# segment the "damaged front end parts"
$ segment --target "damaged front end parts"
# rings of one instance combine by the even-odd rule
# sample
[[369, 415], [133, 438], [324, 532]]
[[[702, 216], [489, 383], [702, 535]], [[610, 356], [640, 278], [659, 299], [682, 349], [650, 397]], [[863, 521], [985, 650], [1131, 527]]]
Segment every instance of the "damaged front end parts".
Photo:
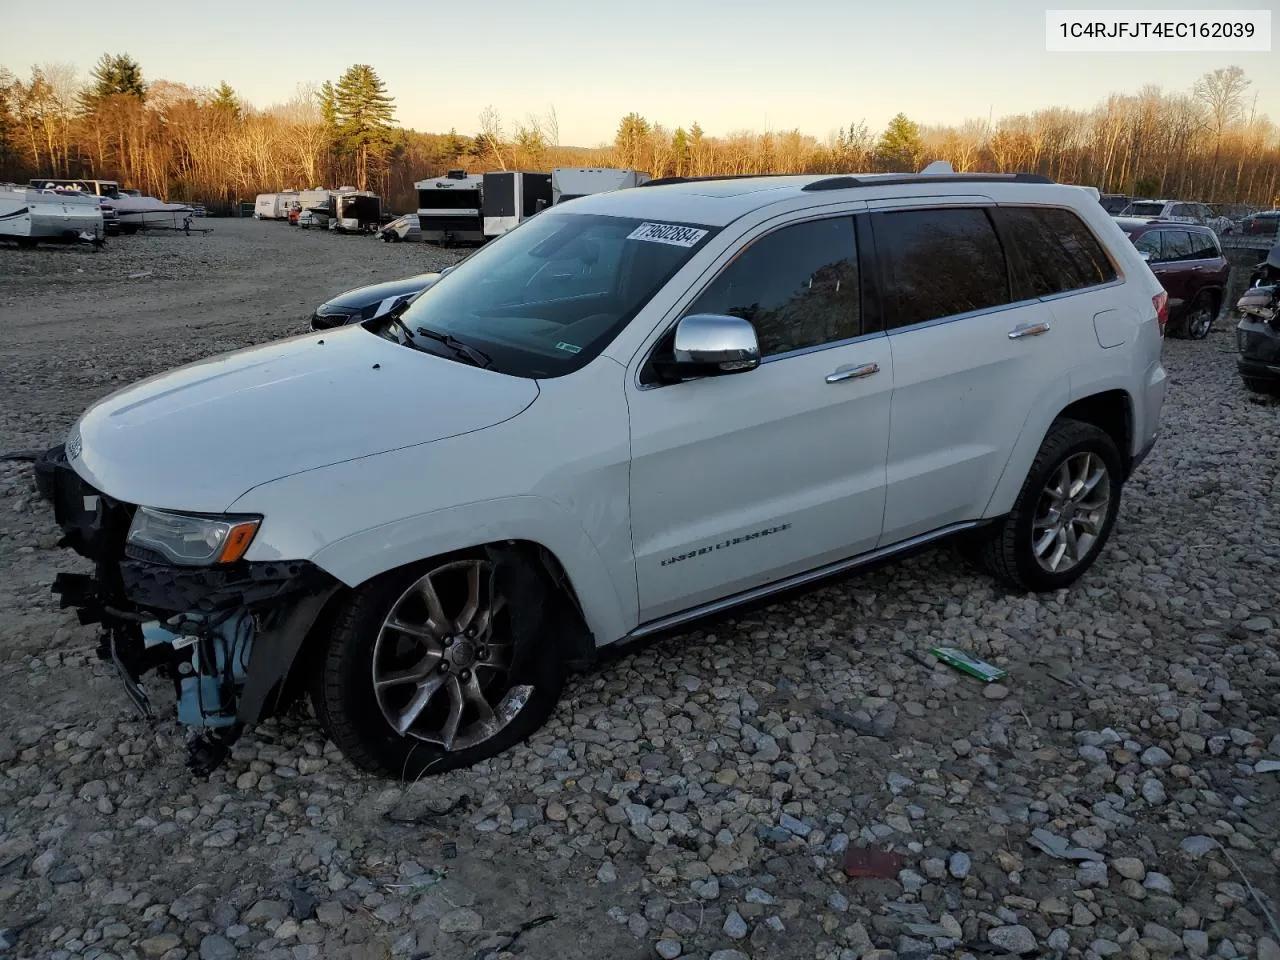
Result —
[[78, 435], [74, 430], [66, 443], [48, 451], [35, 462], [36, 484], [43, 498], [51, 502], [62, 536], [58, 546], [69, 547], [95, 564], [93, 574], [59, 573], [52, 588], [64, 607], [76, 607], [80, 624], [101, 626], [97, 656], [114, 664], [135, 707], [149, 719], [153, 708], [140, 679], [151, 670], [174, 684], [179, 721], [194, 730], [188, 745], [188, 766], [203, 776], [219, 766], [244, 729], [270, 715], [281, 704], [285, 678], [303, 641], [329, 597], [341, 586], [332, 577], [306, 561], [270, 562], [242, 560], [262, 518], [181, 514], [120, 502], [91, 487], [71, 466], [68, 458], [77, 455]]

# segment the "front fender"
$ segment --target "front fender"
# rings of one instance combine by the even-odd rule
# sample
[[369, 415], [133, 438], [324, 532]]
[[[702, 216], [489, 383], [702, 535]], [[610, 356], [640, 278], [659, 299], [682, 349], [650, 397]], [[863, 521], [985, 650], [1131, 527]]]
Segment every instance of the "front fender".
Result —
[[577, 595], [588, 626], [599, 646], [624, 637], [636, 624], [638, 613], [634, 601], [625, 605], [603, 559], [574, 514], [553, 501], [539, 496], [514, 496], [429, 511], [364, 530], [328, 544], [310, 558], [313, 563], [351, 588], [380, 574], [423, 559], [482, 544], [512, 540], [526, 540], [542, 545], [559, 560]]

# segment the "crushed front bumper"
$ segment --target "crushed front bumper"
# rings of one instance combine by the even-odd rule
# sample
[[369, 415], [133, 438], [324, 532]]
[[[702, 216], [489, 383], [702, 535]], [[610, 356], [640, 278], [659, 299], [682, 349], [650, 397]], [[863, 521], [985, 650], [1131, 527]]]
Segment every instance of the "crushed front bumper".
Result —
[[93, 574], [59, 574], [52, 585], [64, 608], [74, 607], [82, 624], [100, 625], [99, 657], [115, 663], [131, 700], [147, 716], [151, 707], [140, 679], [154, 669], [170, 677], [179, 698], [179, 716], [202, 729], [193, 749], [192, 767], [213, 769], [243, 729], [272, 713], [298, 651], [327, 601], [342, 585], [308, 561], [241, 562], [223, 567], [186, 567], [165, 563], [125, 545], [135, 506], [108, 496], [84, 481], [69, 463], [63, 445], [46, 452], [35, 464], [35, 480], [41, 496], [52, 504], [55, 520], [63, 534], [58, 546], [69, 547], [95, 563]]

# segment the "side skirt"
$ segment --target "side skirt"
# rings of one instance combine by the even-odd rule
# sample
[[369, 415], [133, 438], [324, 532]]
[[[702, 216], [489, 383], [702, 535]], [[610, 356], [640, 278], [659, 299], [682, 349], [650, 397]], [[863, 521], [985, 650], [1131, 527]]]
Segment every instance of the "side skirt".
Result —
[[618, 641], [616, 645], [621, 645], [671, 631], [697, 621], [705, 619], [794, 590], [814, 585], [821, 581], [879, 563], [915, 551], [962, 532], [975, 529], [993, 522], [989, 519], [957, 523], [866, 553], [804, 572], [642, 624]]

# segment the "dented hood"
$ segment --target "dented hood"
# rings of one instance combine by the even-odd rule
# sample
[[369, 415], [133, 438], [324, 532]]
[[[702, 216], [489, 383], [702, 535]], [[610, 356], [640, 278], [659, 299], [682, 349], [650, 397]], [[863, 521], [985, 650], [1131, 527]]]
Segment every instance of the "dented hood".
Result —
[[[222, 512], [250, 488], [291, 474], [482, 429], [518, 415], [538, 397], [536, 381], [493, 372], [402, 346], [355, 325], [320, 334], [312, 333], [209, 358], [133, 384], [102, 399], [86, 410], [68, 438], [68, 456], [79, 474], [107, 495], [132, 503], [193, 512]], [[376, 476], [370, 476], [370, 491], [376, 490]]]

